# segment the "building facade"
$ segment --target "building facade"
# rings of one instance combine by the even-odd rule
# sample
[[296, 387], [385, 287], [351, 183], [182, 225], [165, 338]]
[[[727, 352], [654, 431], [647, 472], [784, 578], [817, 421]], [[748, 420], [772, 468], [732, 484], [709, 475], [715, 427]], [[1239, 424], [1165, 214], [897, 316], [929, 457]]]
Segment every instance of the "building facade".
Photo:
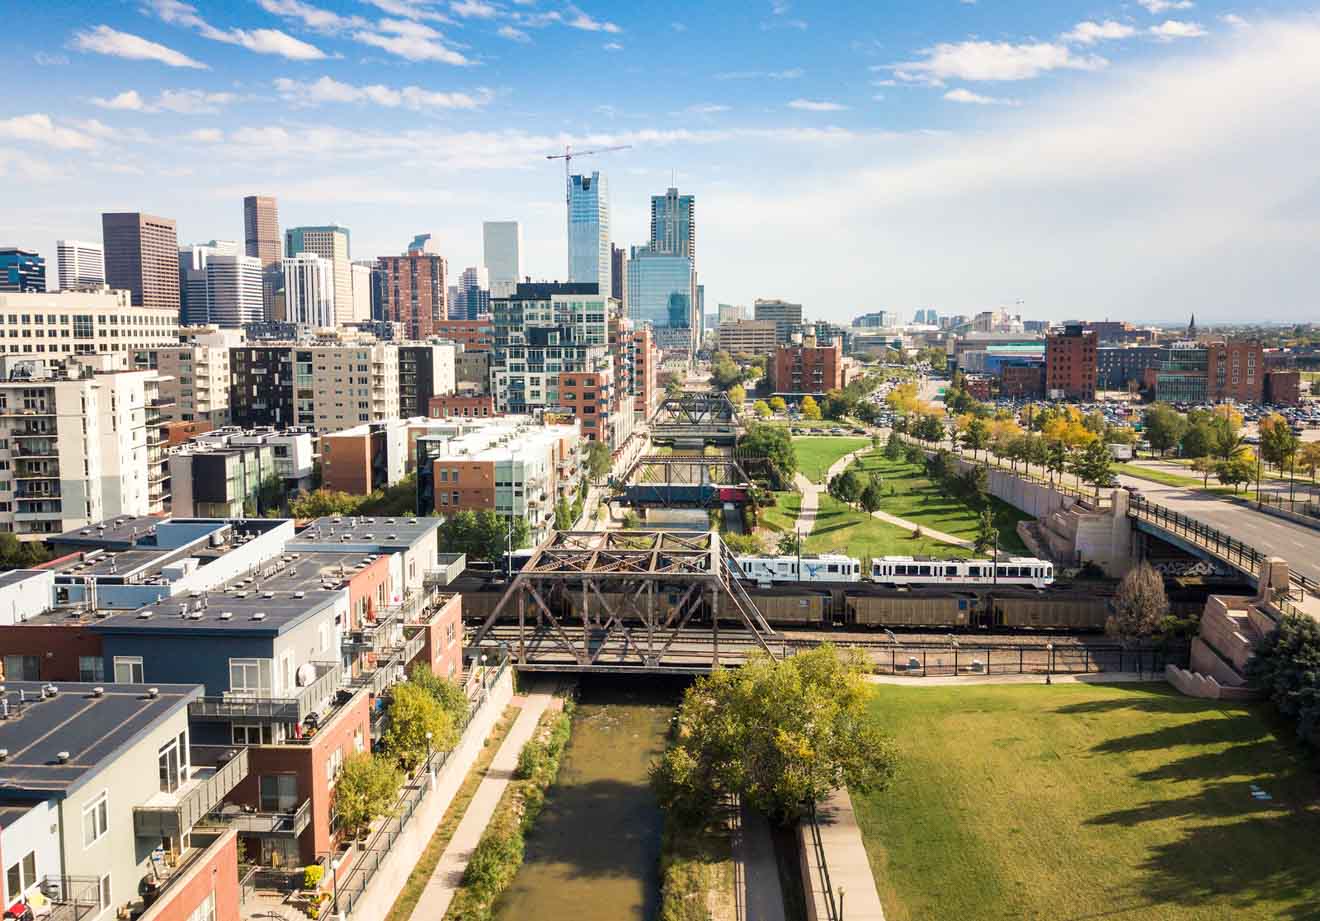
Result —
[[792, 303], [777, 299], [756, 299], [753, 306], [754, 319], [775, 321], [777, 342], [782, 345], [790, 342], [792, 332], [802, 326], [803, 309], [801, 304]]
[[[64, 360], [74, 356], [101, 354], [130, 353], [140, 349], [177, 344], [179, 331], [178, 317], [164, 310], [131, 306], [129, 292], [104, 290], [93, 291], [0, 294], [0, 351], [8, 356], [44, 360]], [[126, 356], [121, 367], [128, 367]]]
[[214, 428], [226, 426], [231, 422], [229, 403], [230, 374], [229, 349], [241, 343], [241, 334], [236, 330], [221, 330], [213, 328], [199, 331], [190, 336], [190, 341], [176, 345], [142, 350], [134, 354], [134, 366], [156, 371], [161, 376], [160, 391], [165, 400], [163, 417], [169, 422], [203, 422]]
[[771, 355], [777, 347], [777, 323], [773, 320], [742, 320], [720, 323], [717, 332], [717, 349], [731, 354], [746, 353], [756, 355]]
[[628, 315], [637, 325], [650, 324], [654, 329], [686, 330], [687, 351], [695, 351], [700, 323], [697, 311], [695, 276], [690, 256], [658, 253], [648, 247], [632, 247], [628, 268]]
[[230, 360], [233, 383], [230, 390], [231, 419], [242, 428], [308, 426], [326, 434], [368, 422], [399, 418], [399, 348], [394, 344], [365, 341], [360, 343], [308, 344], [249, 344], [231, 349]]
[[626, 249], [611, 244], [611, 296], [621, 304], [626, 315], [628, 310], [627, 296], [628, 284], [627, 280], [628, 264], [628, 257]]
[[424, 339], [434, 335], [439, 324], [448, 320], [447, 265], [445, 259], [437, 253], [412, 249], [400, 256], [379, 257], [378, 265], [382, 274], [382, 287], [384, 319], [400, 324], [408, 339]]
[[843, 387], [843, 358], [841, 342], [826, 346], [781, 346], [775, 352], [767, 370], [773, 393], [785, 395], [817, 395]]
[[348, 228], [333, 225], [289, 228], [285, 233], [285, 257], [295, 257], [302, 253], [311, 253], [330, 261], [333, 278], [334, 296], [334, 325], [347, 324], [359, 318], [354, 303], [350, 251], [350, 234]]
[[276, 293], [283, 280], [282, 259], [284, 255], [279, 227], [277, 199], [273, 196], [252, 195], [244, 197], [244, 255], [259, 259], [263, 282], [263, 319], [274, 319]]
[[1127, 390], [1130, 384], [1135, 382], [1139, 387], [1145, 378], [1146, 369], [1153, 368], [1160, 355], [1161, 349], [1155, 346], [1100, 346], [1096, 349], [1098, 386], [1102, 389], [1111, 390]]
[[1060, 332], [1047, 336], [1045, 357], [1046, 379], [1046, 396], [1054, 400], [1094, 401], [1097, 379], [1097, 336], [1080, 324], [1069, 324]]
[[467, 352], [490, 352], [494, 344], [495, 328], [493, 316], [469, 320], [445, 319], [436, 324], [431, 333], [433, 336], [462, 345]]
[[519, 221], [485, 221], [483, 225], [483, 265], [487, 272], [490, 297], [507, 297], [513, 293], [518, 283], [523, 280], [522, 269], [522, 231]]
[[132, 305], [172, 312], [176, 320], [181, 306], [178, 267], [178, 243], [174, 220], [142, 213], [103, 213], [102, 218], [104, 256], [106, 283], [113, 289], [129, 291]]
[[44, 258], [36, 251], [10, 246], [0, 248], [0, 292], [46, 292], [46, 263]]
[[568, 199], [568, 283], [591, 283], [597, 285], [596, 292], [606, 296], [611, 292], [611, 243], [610, 208], [607, 179], [598, 172], [593, 172], [590, 176], [572, 175], [569, 180]]
[[696, 266], [695, 233], [695, 195], [680, 195], [677, 188], [670, 187], [664, 195], [651, 196], [649, 249], [662, 254], [685, 256]]
[[454, 344], [442, 343], [400, 343], [398, 347], [400, 415], [404, 417], [428, 415], [432, 397], [455, 393], [456, 385], [456, 361], [457, 348]]
[[101, 244], [74, 240], [58, 240], [56, 244], [60, 290], [78, 290], [92, 288], [98, 288], [105, 283], [105, 271], [103, 250]]
[[336, 324], [337, 289], [332, 261], [314, 253], [302, 252], [282, 260], [284, 280], [283, 285], [286, 321], [306, 330], [333, 328]]

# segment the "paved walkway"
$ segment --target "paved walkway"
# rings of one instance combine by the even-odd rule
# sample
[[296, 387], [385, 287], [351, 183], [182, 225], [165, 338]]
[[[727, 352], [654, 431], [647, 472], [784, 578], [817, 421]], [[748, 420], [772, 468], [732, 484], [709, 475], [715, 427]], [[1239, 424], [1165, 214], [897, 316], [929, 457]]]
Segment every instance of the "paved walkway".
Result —
[[920, 526], [922, 535], [937, 541], [970, 549], [974, 546], [973, 542], [946, 533], [931, 529], [925, 526], [882, 511], [876, 511], [871, 513], [873, 517], [907, 530], [912, 531]]
[[764, 816], [743, 804], [732, 818], [732, 854], [735, 867], [737, 921], [784, 921], [785, 917], [782, 892], [769, 824]]
[[[817, 814], [821, 845], [836, 908], [842, 891], [843, 907], [842, 916], [849, 921], [884, 921], [884, 913], [847, 789], [839, 789], [817, 807]], [[803, 842], [807, 871], [804, 880], [808, 905], [808, 918], [818, 921], [826, 921], [834, 915], [827, 908], [828, 899], [819, 867], [819, 859], [808, 834]]]
[[[954, 676], [950, 675], [926, 677], [887, 675], [865, 675], [867, 681], [878, 684], [904, 685], [909, 687], [924, 686], [978, 685], [999, 684], [1045, 684], [1045, 674], [1020, 674], [993, 676]], [[1107, 672], [1062, 675], [1056, 674], [1050, 676], [1052, 684], [1069, 684], [1148, 683], [1165, 681], [1164, 671], [1155, 673]]]
[[410, 917], [410, 921], [434, 921], [444, 916], [461, 881], [466, 867], [514, 773], [521, 750], [533, 734], [543, 713], [550, 705], [553, 697], [550, 684], [542, 684], [526, 696], [517, 718], [501, 745], [436, 867]]

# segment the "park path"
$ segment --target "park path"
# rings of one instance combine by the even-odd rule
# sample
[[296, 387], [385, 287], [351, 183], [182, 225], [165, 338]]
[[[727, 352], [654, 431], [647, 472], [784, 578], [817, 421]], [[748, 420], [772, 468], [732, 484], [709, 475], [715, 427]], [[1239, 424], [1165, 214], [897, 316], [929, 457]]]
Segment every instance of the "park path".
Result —
[[[941, 676], [925, 677], [871, 674], [864, 677], [869, 683], [901, 685], [909, 687], [930, 686], [1021, 684], [1046, 684], [1044, 675], [1036, 674]], [[1163, 673], [1101, 672], [1088, 674], [1052, 675], [1050, 684], [1160, 683], [1166, 680]]]
[[521, 750], [532, 737], [541, 717], [553, 701], [552, 685], [544, 682], [528, 693], [521, 707], [521, 711], [503, 741], [428, 882], [408, 921], [434, 921], [444, 916], [462, 879], [467, 865], [514, 773]]
[[[803, 881], [808, 903], [808, 916], [821, 919], [839, 917], [852, 921], [885, 921], [885, 916], [863, 840], [848, 791], [840, 787], [817, 806], [816, 815], [819, 834], [819, 851], [809, 846], [811, 840], [800, 830], [799, 839], [807, 858], [807, 872]], [[834, 891], [831, 899], [824, 886], [826, 878]], [[820, 866], [823, 861], [826, 872], [822, 872]]]
[[[796, 473], [794, 483], [802, 497], [795, 529], [804, 535], [810, 535], [814, 527], [819, 507], [819, 493], [825, 490], [825, 486], [813, 483], [801, 473]], [[912, 531], [920, 527], [923, 535], [936, 541], [965, 548], [972, 548], [973, 542], [943, 532], [937, 531], [883, 511], [875, 511], [872, 516], [887, 523]], [[844, 471], [854, 458], [873, 449], [867, 447], [845, 455], [832, 464], [823, 478], [825, 483]]]
[[763, 815], [743, 803], [731, 816], [732, 852], [735, 869], [736, 921], [785, 921], [784, 905], [777, 864], [769, 824]]

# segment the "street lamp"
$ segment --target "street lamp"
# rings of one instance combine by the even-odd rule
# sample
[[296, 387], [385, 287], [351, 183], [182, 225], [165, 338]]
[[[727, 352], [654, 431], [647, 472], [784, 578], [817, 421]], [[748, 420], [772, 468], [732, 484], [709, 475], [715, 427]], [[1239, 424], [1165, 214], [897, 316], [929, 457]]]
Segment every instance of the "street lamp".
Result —
[[1047, 670], [1046, 685], [1052, 685], [1052, 673], [1054, 657], [1054, 644], [1050, 642], [1045, 645], [1049, 655]]
[[432, 744], [433, 734], [430, 730], [425, 733], [426, 746], [427, 750], [425, 765], [426, 767], [426, 772], [429, 780], [434, 784], [434, 776], [432, 772], [432, 766], [431, 762], [432, 754]]
[[482, 686], [484, 692], [487, 687], [487, 653], [481, 653], [482, 679]]

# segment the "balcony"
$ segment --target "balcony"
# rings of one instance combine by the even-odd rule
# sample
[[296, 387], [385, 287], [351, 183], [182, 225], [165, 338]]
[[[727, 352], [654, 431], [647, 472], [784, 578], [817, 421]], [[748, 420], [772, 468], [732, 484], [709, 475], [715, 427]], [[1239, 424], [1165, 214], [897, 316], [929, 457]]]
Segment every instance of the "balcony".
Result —
[[46, 463], [42, 466], [31, 466], [22, 462], [15, 464], [14, 476], [15, 480], [39, 479], [56, 480], [61, 479], [59, 463]]
[[301, 724], [308, 715], [321, 709], [341, 685], [343, 667], [337, 662], [311, 662], [316, 670], [316, 678], [292, 697], [278, 698], [260, 695], [256, 692], [228, 692], [219, 696], [206, 696], [189, 703], [189, 715], [191, 719], [223, 722], [236, 721], [279, 722]]
[[35, 424], [30, 422], [22, 428], [11, 430], [10, 435], [16, 438], [41, 438], [48, 439], [57, 435], [57, 427], [52, 423], [47, 423]]
[[58, 458], [58, 444], [46, 436], [39, 436], [46, 440], [20, 443], [14, 451], [16, 457], [47, 458]]
[[99, 882], [95, 877], [52, 876], [43, 878], [36, 888], [51, 904], [51, 912], [42, 916], [44, 921], [78, 921], [95, 916], [101, 912]]
[[4, 417], [19, 418], [52, 417], [56, 415], [54, 409], [44, 404], [42, 404], [37, 407], [17, 407], [0, 410], [0, 418]]
[[156, 839], [181, 836], [187, 833], [221, 802], [248, 774], [248, 749], [222, 746], [195, 746], [190, 749], [192, 764], [189, 776], [176, 791], [156, 793], [145, 805], [133, 808], [134, 834], [139, 837]]
[[310, 799], [306, 799], [296, 810], [265, 812], [234, 804], [225, 804], [204, 817], [198, 824], [198, 828], [221, 830], [232, 828], [243, 834], [272, 837], [299, 837], [310, 823]]
[[57, 499], [62, 497], [62, 485], [58, 483], [53, 484], [38, 480], [22, 480], [16, 484], [15, 500], [44, 499]]

